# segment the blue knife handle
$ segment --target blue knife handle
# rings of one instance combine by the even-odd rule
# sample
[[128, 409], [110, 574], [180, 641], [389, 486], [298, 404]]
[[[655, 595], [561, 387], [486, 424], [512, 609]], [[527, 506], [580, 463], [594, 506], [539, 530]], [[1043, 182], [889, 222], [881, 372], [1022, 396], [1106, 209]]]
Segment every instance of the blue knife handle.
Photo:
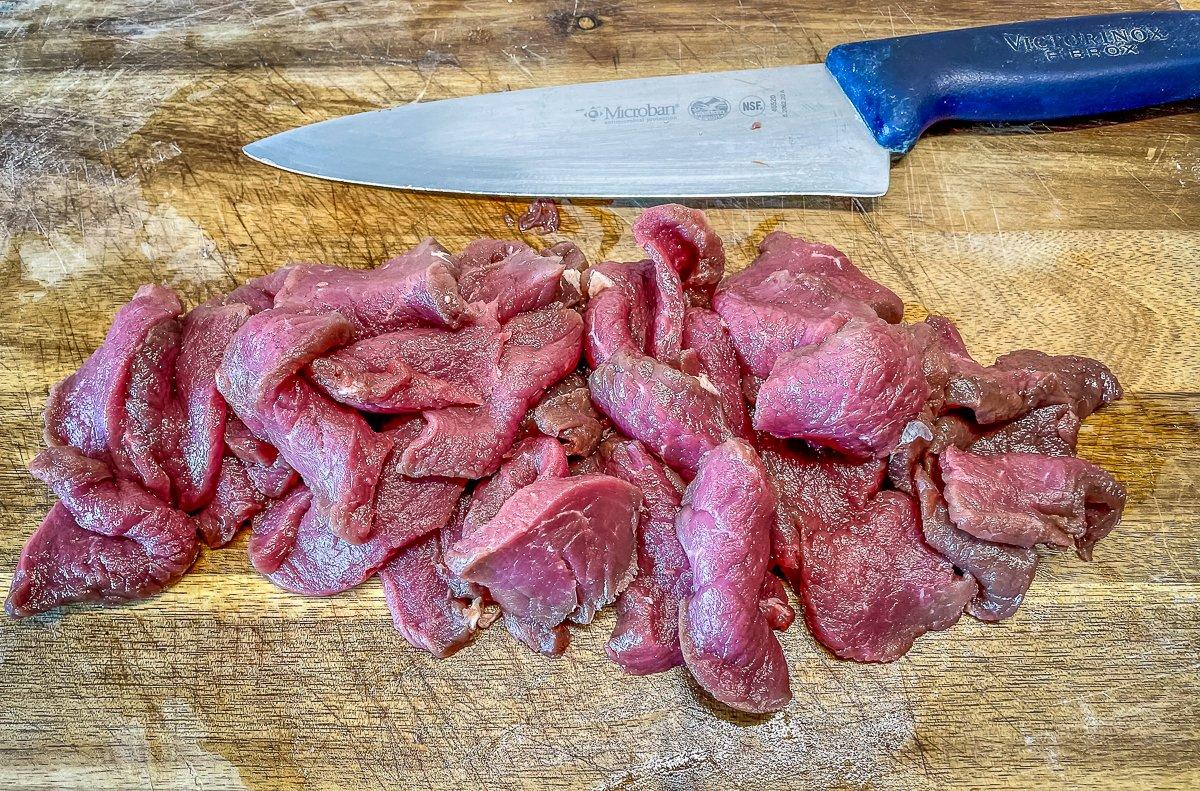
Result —
[[907, 152], [930, 124], [944, 120], [1007, 122], [1088, 116], [1200, 98], [1200, 12], [1169, 11], [1098, 15], [1023, 22], [851, 43], [833, 48], [825, 63], [881, 144], [894, 152]]

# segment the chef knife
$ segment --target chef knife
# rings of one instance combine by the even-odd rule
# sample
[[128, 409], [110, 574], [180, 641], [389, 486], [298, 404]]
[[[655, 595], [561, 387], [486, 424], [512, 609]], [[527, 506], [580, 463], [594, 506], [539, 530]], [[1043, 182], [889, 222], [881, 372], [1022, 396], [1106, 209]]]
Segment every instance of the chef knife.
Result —
[[906, 153], [932, 123], [950, 119], [981, 122], [1029, 121], [1095, 115], [1200, 97], [1200, 12], [1171, 11], [1100, 15], [1031, 21], [849, 43], [831, 49], [824, 64], [613, 81], [513, 91], [410, 104], [332, 119], [277, 134], [244, 147], [255, 160], [297, 173], [353, 183], [418, 190], [524, 196], [661, 198], [803, 194], [878, 196], [887, 191], [892, 154]]

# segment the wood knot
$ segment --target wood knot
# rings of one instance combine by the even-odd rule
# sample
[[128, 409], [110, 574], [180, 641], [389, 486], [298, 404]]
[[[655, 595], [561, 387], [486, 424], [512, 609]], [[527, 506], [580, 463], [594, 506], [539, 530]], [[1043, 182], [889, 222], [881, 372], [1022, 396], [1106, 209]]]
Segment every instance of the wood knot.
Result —
[[585, 14], [576, 18], [575, 23], [577, 28], [585, 31], [594, 29], [599, 26], [599, 22], [595, 17]]

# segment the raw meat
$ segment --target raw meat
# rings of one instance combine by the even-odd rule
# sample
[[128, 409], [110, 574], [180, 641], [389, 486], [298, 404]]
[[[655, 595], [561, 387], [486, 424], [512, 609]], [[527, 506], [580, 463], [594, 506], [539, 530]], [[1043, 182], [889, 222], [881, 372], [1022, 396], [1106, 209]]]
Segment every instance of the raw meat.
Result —
[[272, 445], [255, 437], [236, 415], [228, 414], [226, 418], [224, 440], [226, 449], [242, 462], [247, 474], [256, 489], [268, 499], [278, 499], [298, 482], [298, 475]]
[[1121, 386], [1108, 367], [1093, 359], [1072, 355], [1052, 356], [1036, 350], [1020, 350], [1003, 355], [997, 359], [994, 368], [1006, 371], [1042, 374], [1052, 378], [1045, 395], [1037, 404], [1066, 404], [1080, 419], [1085, 418], [1097, 409], [1121, 398], [1123, 394]]
[[541, 255], [525, 244], [489, 239], [480, 239], [471, 243], [453, 259], [458, 272], [458, 284], [461, 297], [468, 302], [482, 302], [495, 305], [499, 322], [505, 322], [517, 314], [540, 309], [553, 303], [560, 296], [560, 282], [567, 268], [561, 257], [548, 252]]
[[547, 436], [557, 438], [563, 442], [567, 453], [572, 456], [589, 456], [596, 450], [605, 426], [592, 403], [585, 379], [577, 373], [572, 373], [548, 391], [530, 414], [533, 428]]
[[75, 372], [51, 388], [44, 413], [45, 440], [48, 445], [65, 445], [77, 448], [86, 456], [107, 461], [120, 448], [124, 438], [125, 411], [133, 363], [148, 336], [156, 327], [172, 321], [182, 313], [182, 305], [172, 292], [160, 286], [142, 286], [132, 300], [118, 311], [102, 344]]
[[460, 296], [448, 253], [433, 241], [426, 240], [408, 252], [390, 260], [374, 270], [360, 270], [331, 266], [303, 264], [291, 268], [274, 298], [274, 307], [324, 314], [336, 312], [346, 319], [355, 340], [420, 324], [451, 328], [459, 326], [467, 305]]
[[568, 478], [543, 478], [523, 487], [504, 502], [496, 516], [454, 545], [446, 556], [446, 565], [459, 577], [486, 587], [507, 616], [544, 627], [555, 627], [568, 619], [576, 623], [590, 623], [596, 611], [611, 603], [628, 585], [636, 571], [634, 563], [635, 533], [640, 495], [635, 486], [606, 475], [587, 475]]
[[431, 327], [418, 327], [375, 336], [339, 349], [310, 363], [308, 371], [313, 381], [337, 401], [363, 411], [378, 413], [398, 413], [437, 409], [453, 405], [482, 405], [496, 375], [503, 341], [501, 329], [494, 316], [482, 311], [468, 324], [457, 331]]
[[640, 441], [617, 442], [611, 449], [604, 469], [606, 473], [636, 486], [642, 493], [637, 540], [637, 576], [616, 602], [616, 625], [605, 649], [608, 656], [628, 673], [639, 675], [661, 672], [683, 664], [679, 638], [679, 604], [690, 591], [691, 583], [687, 559], [675, 531], [675, 520], [680, 508], [683, 485], [681, 480], [652, 456]]
[[234, 456], [226, 456], [222, 461], [219, 477], [213, 497], [197, 518], [200, 535], [206, 545], [211, 548], [220, 548], [230, 543], [240, 529], [250, 523], [254, 516], [264, 509], [267, 498], [253, 483], [243, 463]]
[[52, 447], [42, 450], [30, 465], [30, 471], [54, 491], [60, 500], [27, 543], [13, 578], [5, 610], [14, 617], [25, 617], [73, 602], [118, 602], [154, 596], [178, 580], [192, 564], [197, 554], [196, 524], [187, 515], [168, 506], [133, 481], [116, 480], [105, 463], [82, 455], [72, 447]]
[[742, 376], [734, 349], [720, 317], [711, 311], [701, 308], [691, 308], [686, 312], [682, 342], [684, 349], [695, 354], [698, 370], [697, 375], [703, 374], [717, 392], [720, 399], [723, 413], [733, 435], [745, 439], [751, 439], [750, 420], [743, 395]]
[[824, 342], [782, 355], [759, 390], [754, 415], [754, 428], [782, 437], [799, 438], [858, 457], [885, 457], [898, 445], [905, 426], [919, 413], [928, 396], [928, 388], [917, 356], [903, 330], [878, 321], [851, 321]]
[[152, 329], [132, 361], [120, 441], [112, 450], [112, 465], [116, 475], [140, 482], [146, 490], [165, 502], [172, 503], [172, 476], [169, 471], [179, 459], [179, 438], [182, 419], [179, 404], [172, 399], [172, 383], [176, 358], [179, 352], [181, 328], [177, 319], [161, 323]]
[[974, 580], [957, 575], [953, 566], [927, 546], [922, 534], [916, 500], [902, 492], [882, 491], [863, 507], [843, 513], [841, 519], [822, 526], [811, 525], [804, 528], [800, 590], [804, 601], [806, 622], [820, 643], [840, 657], [866, 662], [887, 662], [899, 658], [911, 648], [915, 639], [927, 632], [947, 629], [955, 623], [978, 590]]
[[592, 268], [588, 282], [589, 301], [584, 314], [587, 361], [592, 368], [598, 367], [611, 356], [620, 351], [636, 354], [645, 353], [652, 319], [643, 272], [648, 262], [628, 263], [604, 262]]
[[706, 306], [710, 303], [714, 289], [724, 275], [725, 255], [723, 242], [710, 226], [703, 212], [677, 204], [667, 204], [651, 208], [642, 213], [634, 224], [633, 231], [636, 242], [657, 262], [669, 266], [683, 282], [691, 305]]
[[704, 386], [703, 381], [649, 358], [622, 352], [614, 355], [593, 371], [589, 379], [589, 387], [594, 402], [625, 435], [642, 442], [677, 471], [693, 474], [702, 455], [733, 436], [722, 411], [720, 398]]
[[729, 706], [754, 713], [779, 710], [791, 700], [786, 659], [760, 602], [769, 562], [771, 524], [775, 517], [776, 499], [765, 469], [751, 446], [741, 439], [728, 440], [704, 456], [696, 476], [686, 490], [676, 524], [679, 539], [691, 568], [691, 584], [679, 610], [679, 631], [682, 654], [689, 671], [710, 695]]
[[221, 473], [227, 410], [224, 399], [217, 389], [215, 377], [226, 348], [237, 330], [250, 317], [250, 309], [244, 305], [234, 304], [225, 306], [197, 306], [184, 317], [179, 353], [175, 361], [174, 386], [182, 414], [184, 429], [178, 444], [179, 462], [174, 481], [178, 494], [179, 507], [184, 511], [193, 512], [207, 505], [216, 490], [218, 477]]
[[957, 568], [971, 575], [979, 585], [978, 593], [966, 606], [967, 613], [983, 621], [997, 621], [1014, 615], [1033, 579], [1038, 559], [1033, 549], [1009, 546], [982, 540], [956, 528], [950, 521], [946, 505], [930, 473], [919, 467], [915, 474], [915, 493], [920, 504], [922, 533], [928, 545]]
[[1126, 496], [1125, 490], [1107, 472], [1084, 460], [1068, 457], [1053, 457], [1029, 453], [1006, 453], [986, 456], [949, 446], [939, 458], [951, 520], [956, 527], [980, 539], [1023, 547], [1044, 543], [1056, 546], [1069, 546], [1073, 543], [1081, 559], [1090, 560], [1093, 545], [1114, 528], [1121, 516]]
[[531, 202], [524, 212], [519, 216], [517, 222], [519, 230], [523, 232], [534, 231], [539, 234], [554, 233], [559, 230], [560, 219], [558, 205], [550, 198], [538, 198]]
[[272, 444], [310, 488], [316, 513], [339, 537], [353, 544], [367, 540], [374, 526], [375, 487], [392, 442], [374, 431], [358, 413], [327, 398], [298, 373], [315, 358], [350, 339], [349, 324], [337, 314], [307, 315], [276, 309], [251, 316], [240, 328], [229, 345], [217, 375], [218, 388], [232, 409], [253, 434]]

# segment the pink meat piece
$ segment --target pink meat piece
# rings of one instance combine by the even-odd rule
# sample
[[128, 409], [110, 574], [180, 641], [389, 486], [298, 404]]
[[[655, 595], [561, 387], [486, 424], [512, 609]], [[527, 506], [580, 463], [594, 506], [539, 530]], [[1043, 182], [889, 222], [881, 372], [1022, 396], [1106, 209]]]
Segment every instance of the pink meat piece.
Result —
[[264, 509], [267, 498], [255, 487], [242, 462], [232, 456], [226, 456], [222, 461], [219, 478], [210, 501], [197, 517], [200, 536], [207, 546], [214, 549], [228, 545], [242, 527], [248, 525], [253, 518]]
[[701, 308], [690, 308], [685, 317], [683, 343], [685, 349], [695, 354], [699, 369], [718, 392], [724, 415], [733, 435], [745, 439], [751, 438], [750, 420], [743, 394], [741, 370], [732, 344], [719, 316], [711, 311]]
[[275, 309], [254, 315], [241, 326], [228, 347], [217, 375], [217, 386], [229, 406], [254, 435], [272, 444], [312, 491], [314, 516], [351, 544], [364, 542], [373, 530], [375, 489], [384, 463], [392, 447], [390, 440], [374, 431], [357, 412], [330, 400], [298, 373], [316, 357], [349, 340], [350, 324], [337, 313], [313, 315]]
[[115, 479], [105, 463], [84, 456], [71, 447], [50, 447], [37, 454], [29, 469], [61, 498], [25, 546], [12, 581], [5, 609], [13, 617], [25, 617], [73, 602], [98, 602], [109, 604], [151, 597], [176, 582], [191, 566], [197, 554], [196, 523], [185, 514], [167, 505], [133, 481]]
[[235, 414], [227, 414], [224, 433], [225, 447], [242, 462], [246, 472], [255, 488], [267, 499], [278, 499], [298, 482], [299, 477], [274, 446], [255, 437]]
[[651, 322], [648, 329], [647, 352], [661, 362], [675, 366], [679, 364], [685, 313], [687, 304], [679, 274], [671, 265], [661, 260], [654, 260], [650, 266], [643, 266], [643, 277], [646, 284], [646, 291], [652, 302]]
[[648, 262], [622, 263], [607, 261], [592, 267], [588, 281], [589, 302], [584, 313], [587, 361], [592, 368], [598, 367], [611, 356], [619, 351], [637, 354], [645, 353], [652, 319], [651, 304], [644, 275]]
[[[294, 517], [294, 509], [299, 500], [292, 496], [269, 506], [267, 511], [255, 524], [255, 539], [250, 543], [251, 562], [275, 584], [288, 591], [315, 596], [336, 594], [356, 586], [372, 576], [404, 547], [446, 525], [452, 516], [465, 484], [463, 480], [434, 477], [414, 479], [399, 472], [397, 458], [420, 428], [418, 423], [386, 433], [396, 447], [379, 479], [375, 502], [375, 528], [367, 541], [357, 544], [348, 543], [333, 530], [315, 500], [298, 521]], [[277, 506], [288, 518], [267, 518]]]
[[256, 570], [269, 577], [282, 567], [295, 547], [301, 524], [309, 513], [312, 499], [309, 490], [302, 484], [292, 489], [281, 499], [268, 503], [266, 508], [254, 519], [252, 534], [249, 541], [248, 552], [251, 563]]
[[883, 490], [860, 509], [848, 511], [844, 520], [806, 528], [803, 535], [801, 585], [806, 621], [819, 642], [839, 657], [864, 662], [890, 662], [902, 656], [922, 634], [952, 627], [978, 590], [974, 579], [957, 575], [953, 566], [924, 543], [916, 500], [901, 492]]
[[112, 466], [116, 475], [140, 482], [146, 490], [165, 502], [172, 503], [172, 478], [176, 477], [180, 450], [179, 445], [183, 419], [180, 406], [171, 396], [176, 358], [180, 350], [181, 326], [179, 321], [172, 320], [161, 323], [150, 331], [132, 362], [120, 441], [112, 453]]
[[1109, 473], [1082, 459], [1026, 453], [983, 455], [948, 447], [939, 458], [950, 519], [956, 527], [980, 539], [1027, 548], [1042, 543], [1058, 546], [1075, 545], [1079, 557], [1089, 561], [1094, 544], [1110, 532], [1120, 520], [1126, 497], [1126, 491]]
[[931, 474], [920, 466], [915, 473], [914, 485], [920, 508], [922, 533], [928, 545], [956, 567], [970, 575], [979, 585], [978, 593], [966, 606], [967, 613], [983, 621], [998, 621], [1014, 615], [1033, 580], [1038, 558], [1034, 550], [984, 541], [956, 528], [950, 521], [947, 506]]
[[400, 465], [402, 473], [415, 477], [438, 475], [450, 477], [481, 478], [495, 471], [516, 438], [526, 413], [545, 391], [576, 368], [581, 350], [583, 326], [578, 313], [569, 309], [548, 309], [519, 315], [503, 326], [507, 335], [500, 361], [498, 378], [484, 405], [473, 407], [450, 407], [422, 412], [424, 428], [415, 441], [404, 451]]
[[754, 428], [782, 437], [799, 438], [858, 457], [885, 457], [898, 445], [905, 426], [919, 413], [930, 393], [916, 353], [903, 330], [878, 320], [851, 322], [824, 342], [782, 356], [760, 389], [754, 414]]
[[642, 442], [664, 461], [678, 471], [693, 474], [702, 455], [733, 436], [723, 414], [720, 397], [706, 388], [701, 380], [649, 358], [621, 352], [612, 356], [589, 376], [589, 386], [593, 401], [625, 435]]
[[[775, 518], [776, 498], [765, 468], [752, 447], [742, 439], [731, 439], [705, 455], [694, 480], [687, 486], [676, 523], [677, 534], [691, 569], [691, 584], [679, 610], [679, 630], [682, 655], [690, 672], [707, 692], [722, 703], [741, 710], [756, 713], [776, 711], [791, 701], [787, 662], [767, 614], [760, 605], [770, 557], [771, 525]], [[773, 601], [767, 609], [778, 623]]]
[[635, 573], [635, 533], [640, 494], [634, 486], [605, 474], [565, 478], [543, 478], [523, 487], [506, 500], [494, 517], [451, 547], [445, 558], [448, 568], [460, 578], [486, 587], [508, 617], [549, 629], [569, 620], [578, 623], [590, 623], [596, 611], [611, 603], [627, 586]]
[[[974, 452], [990, 454], [1016, 452], [1035, 453], [1052, 456], [1069, 456], [1074, 455], [1081, 423], [1079, 415], [1067, 403], [1035, 408], [1025, 415], [998, 427], [990, 426], [983, 430], [977, 425], [973, 426], [973, 439], [968, 448]], [[968, 449], [960, 445], [960, 449]]]
[[567, 455], [585, 457], [590, 455], [596, 450], [606, 425], [592, 403], [585, 378], [577, 373], [572, 373], [548, 390], [531, 412], [527, 421], [532, 424], [531, 429], [563, 441]]
[[637, 487], [642, 493], [637, 542], [637, 576], [616, 602], [616, 624], [605, 649], [608, 656], [628, 673], [639, 675], [661, 672], [683, 664], [679, 638], [679, 604], [691, 590], [687, 559], [675, 531], [675, 519], [679, 511], [683, 489], [682, 481], [651, 455], [640, 442], [633, 440], [616, 443], [608, 457], [604, 471]]
[[706, 306], [710, 303], [714, 289], [724, 275], [725, 257], [723, 242], [709, 224], [703, 212], [677, 204], [666, 204], [647, 209], [636, 220], [633, 227], [634, 238], [656, 262], [669, 266], [681, 278], [691, 305]]
[[313, 361], [307, 370], [313, 381], [335, 400], [360, 410], [377, 413], [415, 412], [455, 405], [482, 405], [499, 362], [503, 341], [501, 329], [494, 316], [483, 312], [459, 330], [430, 327], [418, 327], [387, 333], [359, 341]]
[[152, 332], [159, 326], [170, 323], [182, 313], [182, 306], [175, 294], [163, 287], [151, 285], [140, 287], [131, 301], [119, 309], [102, 344], [76, 371], [51, 388], [44, 413], [45, 440], [48, 445], [67, 445], [77, 448], [86, 456], [107, 461], [117, 454], [127, 459], [129, 452], [124, 446], [126, 427], [126, 408], [134, 362]]
[[782, 440], [766, 435], [758, 435], [758, 451], [778, 494], [777, 518], [772, 529], [772, 565], [777, 566], [796, 592], [800, 590], [802, 536], [806, 530], [849, 521], [849, 515], [865, 508], [867, 502], [880, 490], [884, 476], [884, 461], [876, 459], [860, 460], [843, 456], [827, 449], [814, 448], [799, 442]]
[[540, 253], [519, 242], [481, 239], [471, 243], [453, 259], [458, 271], [458, 285], [463, 299], [470, 303], [481, 302], [495, 305], [499, 321], [504, 322], [517, 314], [541, 309], [556, 301], [560, 294], [560, 284], [567, 267], [561, 257], [547, 251]]
[[183, 429], [178, 444], [178, 460], [174, 465], [174, 480], [180, 509], [191, 513], [206, 506], [213, 497], [222, 468], [227, 410], [225, 402], [216, 386], [216, 374], [228, 345], [239, 327], [249, 318], [250, 308], [234, 304], [225, 306], [199, 306], [190, 311], [184, 319], [179, 352], [174, 365], [174, 385], [180, 408]]
[[871, 307], [874, 313], [888, 323], [898, 323], [903, 319], [904, 303], [894, 292], [864, 275], [843, 253], [830, 245], [810, 242], [782, 231], [775, 231], [765, 237], [759, 247], [759, 255], [754, 264], [761, 266], [764, 272], [785, 272], [791, 275], [807, 275], [821, 277], [828, 281], [837, 292], [859, 300]]
[[558, 205], [550, 198], [538, 198], [531, 202], [524, 212], [518, 218], [518, 228], [523, 232], [534, 231], [541, 234], [558, 232], [560, 220]]
[[395, 627], [410, 645], [440, 658], [449, 657], [468, 644], [475, 634], [482, 612], [480, 600], [466, 601], [455, 596], [449, 586], [441, 564], [440, 534], [435, 531], [399, 551], [379, 572], [385, 596]]
[[431, 240], [425, 240], [415, 248], [386, 262], [372, 271], [305, 263], [291, 267], [274, 298], [274, 307], [321, 314], [338, 313], [347, 321], [354, 339], [360, 339], [421, 324], [450, 328], [458, 327], [467, 308], [459, 293], [451, 262], [445, 250]]
[[1045, 395], [1037, 405], [1066, 404], [1081, 420], [1099, 408], [1122, 398], [1123, 392], [1118, 380], [1108, 367], [1094, 359], [1073, 355], [1051, 355], [1035, 350], [1019, 350], [998, 357], [993, 367], [1003, 371], [1045, 375], [1052, 378]]
[[586, 258], [582, 251], [572, 242], [564, 241], [551, 246], [544, 251], [544, 255], [555, 255], [561, 258], [565, 269], [559, 284], [559, 290], [555, 303], [561, 307], [578, 307], [585, 301], [584, 284], [588, 267]]

